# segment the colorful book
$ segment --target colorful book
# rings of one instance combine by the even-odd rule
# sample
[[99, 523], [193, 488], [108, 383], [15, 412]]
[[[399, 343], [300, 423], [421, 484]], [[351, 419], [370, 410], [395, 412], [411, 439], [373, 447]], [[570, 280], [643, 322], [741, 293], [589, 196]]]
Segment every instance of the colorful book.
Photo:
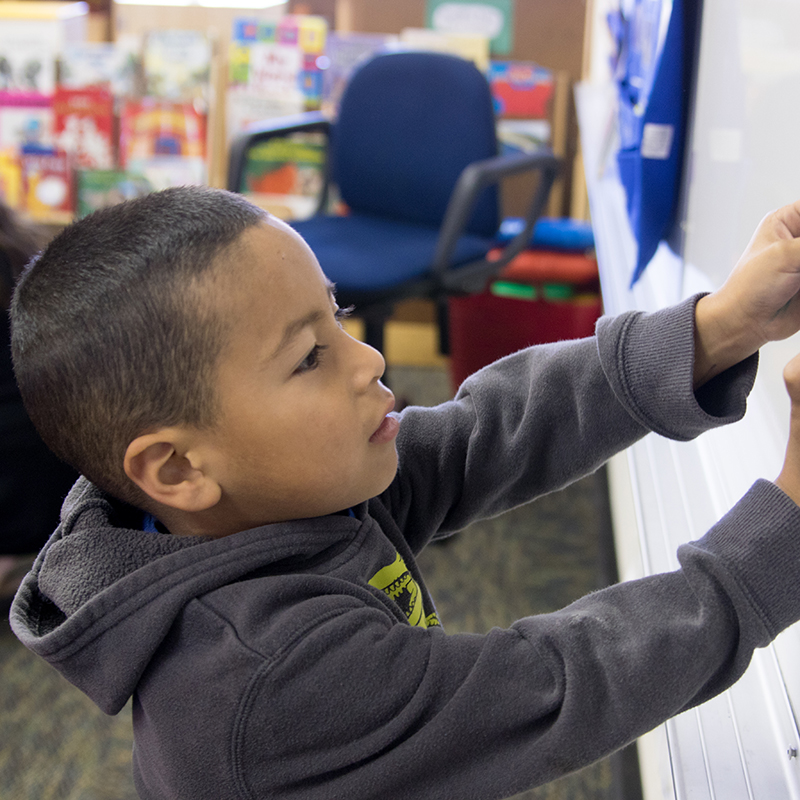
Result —
[[53, 97], [54, 124], [54, 137], [57, 147], [70, 154], [74, 167], [81, 169], [111, 169], [115, 166], [114, 99], [109, 89], [98, 86], [75, 89], [58, 87]]
[[0, 23], [0, 91], [52, 93], [56, 84], [56, 62], [60, 46], [54, 36], [55, 32], [52, 20], [3, 19]]
[[318, 197], [322, 188], [326, 145], [324, 133], [297, 133], [289, 136], [273, 138], [256, 145], [249, 150], [243, 178], [244, 184], [238, 190], [263, 194], [287, 194]]
[[324, 56], [321, 60], [322, 74], [322, 107], [334, 113], [337, 108], [345, 88], [352, 74], [360, 64], [380, 50], [396, 42], [399, 38], [393, 34], [345, 33], [331, 32], [327, 37]]
[[22, 201], [22, 181], [21, 166], [18, 151], [10, 149], [8, 150], [0, 150], [0, 200], [7, 206], [13, 209], [21, 209]]
[[134, 158], [129, 161], [130, 171], [141, 175], [156, 192], [173, 186], [190, 185], [203, 185], [207, 183], [207, 167], [205, 159], [197, 157], [159, 155], [150, 157]]
[[133, 160], [152, 158], [158, 156], [180, 157], [205, 160], [206, 156], [206, 115], [198, 111], [192, 102], [176, 102], [147, 97], [139, 100], [128, 100], [123, 103], [120, 116], [120, 132], [119, 155], [120, 166], [125, 170]]
[[80, 170], [77, 174], [77, 215], [81, 217], [100, 209], [149, 193], [154, 189], [147, 179], [138, 174], [117, 170]]
[[98, 86], [108, 88], [116, 97], [130, 97], [137, 93], [141, 63], [139, 41], [131, 38], [119, 37], [115, 43], [101, 42], [72, 43], [65, 46], [60, 59], [59, 84], [65, 88], [76, 89]]
[[149, 96], [181, 101], [198, 100], [208, 102], [210, 94], [210, 77], [212, 57], [212, 42], [204, 32], [195, 30], [153, 30], [146, 37], [142, 55], [145, 86], [145, 92]]
[[303, 109], [296, 103], [287, 102], [244, 88], [240, 88], [234, 91], [228, 91], [226, 98], [226, 122], [227, 136], [229, 141], [251, 124], [265, 120], [299, 113]]
[[283, 219], [304, 219], [310, 217], [318, 208], [324, 183], [324, 175], [326, 156], [326, 136], [320, 132], [311, 132], [273, 138], [256, 145], [250, 150], [239, 190], [246, 193], [253, 202]]
[[296, 45], [306, 54], [318, 55], [323, 53], [325, 46], [327, 31], [327, 23], [324, 17], [311, 15], [301, 15], [287, 15], [281, 18], [276, 27], [276, 36], [278, 41], [285, 44]]
[[123, 103], [120, 118], [119, 162], [122, 169], [141, 175], [157, 190], [175, 185], [190, 184], [204, 184], [207, 180], [207, 115], [199, 111], [193, 102], [177, 102], [146, 97], [136, 101], [130, 100]]
[[61, 150], [48, 153], [22, 153], [20, 157], [22, 180], [23, 206], [30, 216], [36, 219], [48, 219], [60, 214], [71, 214], [74, 210], [74, 198], [73, 175], [68, 155]]
[[231, 41], [245, 45], [257, 42], [273, 42], [299, 47], [303, 52], [311, 54], [320, 54], [324, 52], [328, 32], [325, 17], [299, 14], [297, 15], [285, 15], [278, 21], [262, 20], [252, 17], [234, 19]]
[[239, 18], [234, 21], [229, 57], [229, 90], [257, 93], [274, 100], [287, 113], [320, 108], [322, 92], [322, 80], [320, 57], [323, 53], [327, 34], [327, 24], [324, 18], [311, 15], [288, 15], [275, 22], [266, 22], [251, 18]]
[[305, 99], [302, 91], [301, 80], [303, 69], [303, 54], [299, 47], [275, 42], [257, 42], [249, 47], [249, 55], [247, 89], [252, 92], [257, 92], [286, 104], [292, 104], [302, 111], [305, 104]]
[[53, 129], [54, 125], [52, 99], [45, 95], [38, 93], [4, 92], [0, 90], [0, 149], [49, 148], [53, 146]]
[[497, 121], [497, 136], [500, 143], [525, 152], [533, 152], [551, 143], [551, 127], [549, 119], [510, 119], [504, 118]]
[[549, 119], [551, 102], [554, 92], [554, 73], [532, 62], [512, 61], [494, 61], [490, 64], [488, 74], [497, 115], [506, 118], [530, 118]]

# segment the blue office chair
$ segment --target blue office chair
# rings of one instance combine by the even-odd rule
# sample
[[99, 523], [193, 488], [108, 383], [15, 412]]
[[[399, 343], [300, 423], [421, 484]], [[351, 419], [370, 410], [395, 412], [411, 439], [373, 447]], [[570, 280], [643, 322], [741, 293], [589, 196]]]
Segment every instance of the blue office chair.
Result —
[[[318, 212], [309, 219], [291, 223], [315, 252], [326, 275], [335, 283], [340, 307], [352, 305], [365, 322], [365, 341], [382, 351], [384, 325], [398, 301], [420, 296], [437, 302], [441, 352], [447, 353], [447, 296], [482, 291], [487, 281], [528, 244], [535, 221], [543, 210], [559, 164], [550, 151], [499, 156], [491, 91], [484, 75], [469, 61], [445, 54], [413, 51], [382, 52], [368, 60], [354, 73], [344, 93], [335, 123], [317, 111], [252, 125], [232, 141], [227, 188], [243, 192], [248, 150], [265, 139], [297, 132], [322, 131], [328, 136], [326, 180]], [[504, 248], [499, 260], [486, 260], [500, 225], [497, 184], [503, 177], [533, 170], [541, 172], [522, 229]], [[329, 182], [334, 182], [350, 213], [340, 216], [325, 214]]]

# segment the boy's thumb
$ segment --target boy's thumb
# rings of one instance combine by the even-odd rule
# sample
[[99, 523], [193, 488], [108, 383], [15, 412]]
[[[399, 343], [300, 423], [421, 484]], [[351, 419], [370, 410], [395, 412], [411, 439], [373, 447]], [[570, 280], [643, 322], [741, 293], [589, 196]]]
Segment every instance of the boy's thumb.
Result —
[[800, 411], [800, 353], [788, 362], [783, 371], [783, 377], [786, 388], [793, 405], [797, 405]]

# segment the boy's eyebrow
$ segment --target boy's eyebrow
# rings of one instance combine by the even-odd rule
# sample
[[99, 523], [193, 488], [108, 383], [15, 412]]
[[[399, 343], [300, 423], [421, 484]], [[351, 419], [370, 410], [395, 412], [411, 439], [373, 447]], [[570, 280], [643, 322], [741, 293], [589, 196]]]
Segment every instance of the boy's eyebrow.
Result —
[[[298, 333], [306, 327], [314, 324], [324, 318], [330, 312], [327, 310], [317, 309], [296, 320], [294, 320], [287, 324], [280, 341], [275, 349], [269, 358], [274, 359], [289, 343]], [[326, 286], [330, 300], [335, 306], [335, 284], [326, 280]]]

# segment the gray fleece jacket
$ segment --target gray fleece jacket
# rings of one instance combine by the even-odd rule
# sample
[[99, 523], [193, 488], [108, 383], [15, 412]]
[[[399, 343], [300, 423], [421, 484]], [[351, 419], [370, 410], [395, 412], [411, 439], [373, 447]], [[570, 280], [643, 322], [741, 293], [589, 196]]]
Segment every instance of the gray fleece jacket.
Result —
[[12, 626], [18, 637], [112, 715], [133, 697], [134, 771], [138, 792], [146, 800], [287, 798], [309, 800], [501, 798], [572, 771], [618, 748], [672, 715], [714, 696], [741, 676], [755, 647], [764, 646], [800, 616], [800, 510], [771, 483], [760, 482], [702, 539], [680, 548], [681, 570], [597, 591], [557, 613], [530, 617], [484, 635], [445, 634], [413, 558], [429, 540], [568, 484], [651, 430], [682, 440], [741, 417], [756, 369], [755, 357], [719, 376], [696, 397], [691, 388], [693, 301], [650, 315], [632, 313], [599, 322], [597, 338], [540, 347], [511, 356], [466, 381], [455, 400], [433, 409], [409, 408], [402, 414], [397, 478], [385, 493], [345, 514], [260, 527], [219, 539], [182, 538], [138, 531], [141, 515], [80, 480], [64, 506], [61, 524], [27, 576], [12, 608]]

